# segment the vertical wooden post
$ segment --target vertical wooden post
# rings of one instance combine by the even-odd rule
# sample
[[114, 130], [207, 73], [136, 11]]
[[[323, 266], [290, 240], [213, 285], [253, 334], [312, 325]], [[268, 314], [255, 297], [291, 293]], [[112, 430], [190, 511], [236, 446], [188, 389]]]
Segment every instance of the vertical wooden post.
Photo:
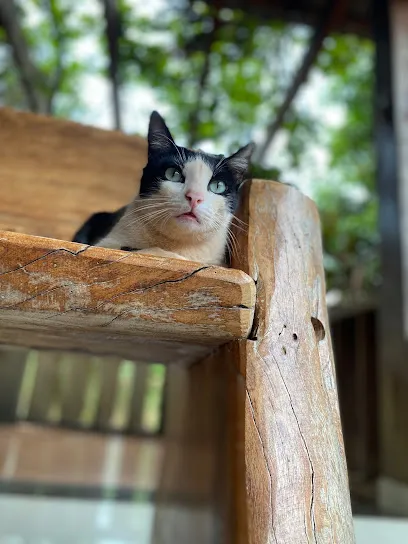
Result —
[[408, 341], [408, 211], [408, 74], [408, 5], [405, 0], [393, 0], [390, 2], [392, 59], [389, 64], [393, 71], [392, 75], [393, 79], [392, 95], [391, 97], [394, 111], [395, 129], [396, 172], [398, 180], [397, 190], [400, 232], [401, 267], [403, 318], [403, 334], [404, 342]]
[[226, 345], [204, 360], [189, 368], [170, 367], [165, 418], [165, 458], [162, 481], [159, 492], [154, 538], [154, 544], [186, 543], [215, 544], [294, 544], [324, 543], [353, 544], [354, 538], [347, 474], [339, 412], [331, 342], [325, 300], [325, 288], [319, 219], [314, 204], [295, 189], [274, 182], [254, 181], [245, 189], [243, 217], [249, 229], [239, 237], [239, 249], [232, 265], [249, 273], [257, 283], [257, 309], [251, 338]]
[[237, 476], [245, 479], [248, 535], [247, 542], [251, 544], [329, 542], [349, 544], [354, 541], [347, 472], [338, 406], [334, 367], [325, 297], [325, 287], [319, 218], [314, 204], [295, 189], [280, 184], [255, 180], [246, 189], [243, 219], [248, 225], [248, 234], [240, 240], [239, 259], [234, 259], [233, 266], [249, 273], [257, 281], [257, 308], [252, 338], [238, 345], [239, 357], [234, 356], [237, 371], [245, 383], [245, 436], [244, 441], [245, 473]]
[[131, 402], [130, 411], [129, 429], [136, 434], [143, 432], [142, 423], [143, 409], [147, 391], [148, 379], [148, 364], [143, 362], [138, 362], [136, 365], [136, 375]]
[[377, 171], [377, 179], [380, 207], [381, 256], [383, 281], [380, 293], [379, 324], [378, 328], [379, 350], [378, 381], [379, 397], [379, 420], [380, 478], [378, 484], [378, 506], [384, 513], [408, 515], [408, 467], [406, 461], [406, 453], [408, 446], [408, 276], [408, 109], [407, 103], [408, 83], [407, 73], [408, 63], [408, 7], [406, 2], [401, 0], [374, 0], [373, 17], [376, 52], [375, 124]]
[[223, 432], [225, 383], [225, 373], [218, 352], [189, 368], [175, 364], [168, 367], [165, 400], [164, 424], [165, 430], [164, 444], [165, 450], [161, 480], [157, 496], [155, 520], [152, 543], [157, 544], [211, 544], [228, 542], [224, 537], [223, 508], [225, 485], [225, 466], [223, 462], [225, 436]]
[[[390, 7], [394, 4], [394, 31], [404, 23], [404, 19], [399, 12], [404, 8], [405, 2], [391, 2], [387, 0], [374, 0], [373, 7], [374, 32], [376, 47], [375, 121], [375, 136], [377, 171], [377, 183], [379, 195], [379, 223], [381, 235], [381, 254], [383, 281], [380, 293], [380, 351], [388, 358], [387, 365], [402, 372], [406, 366], [406, 348], [404, 344], [403, 305], [404, 307], [402, 264], [402, 240], [406, 235], [401, 228], [401, 214], [405, 205], [400, 199], [401, 193], [399, 183], [397, 140], [395, 130], [396, 119], [400, 116], [404, 122], [404, 111], [395, 111], [392, 71], [394, 67], [395, 83], [399, 79], [398, 72], [403, 73], [404, 67], [393, 65], [393, 57], [392, 53]], [[398, 44], [404, 39], [403, 26], [400, 27]], [[406, 100], [402, 95], [398, 103]], [[395, 51], [399, 49], [399, 44]]]

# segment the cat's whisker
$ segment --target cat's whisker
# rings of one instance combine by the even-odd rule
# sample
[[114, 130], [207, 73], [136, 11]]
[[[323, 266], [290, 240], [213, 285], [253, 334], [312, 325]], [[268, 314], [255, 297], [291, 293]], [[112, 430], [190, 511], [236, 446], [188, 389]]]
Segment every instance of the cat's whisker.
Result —
[[153, 218], [164, 213], [168, 213], [170, 211], [166, 209], [158, 209], [160, 210], [147, 211], [140, 215], [139, 217], [143, 219], [148, 218], [148, 219]]
[[245, 228], [231, 222], [231, 224], [230, 224], [233, 228], [239, 230], [237, 231], [244, 232], [244, 233], [248, 230], [246, 229]]
[[142, 214], [136, 218], [133, 222], [129, 223], [128, 226], [133, 226], [134, 224], [147, 225], [153, 222], [160, 217], [165, 214], [169, 214], [169, 210], [163, 209], [159, 210], [158, 210], [148, 213]]
[[232, 257], [233, 256], [238, 257], [240, 248], [239, 243], [235, 235], [231, 230], [232, 229], [228, 228], [227, 239], [227, 244], [229, 248]]
[[158, 204], [160, 205], [156, 205], [146, 206], [138, 208], [137, 213], [136, 213], [132, 215], [137, 215], [142, 214], [147, 211], [151, 210], [153, 211], [161, 209], [166, 209], [172, 207], [169, 205]]
[[222, 157], [218, 163], [216, 165], [214, 169], [214, 173], [213, 174], [214, 176], [218, 173], [221, 168], [221, 167], [226, 160], [226, 157]]
[[163, 202], [159, 202], [157, 203], [152, 203], [144, 204], [140, 206], [135, 207], [135, 208], [133, 211], [133, 213], [137, 213], [143, 210], [148, 209], [154, 209], [162, 207], [162, 208], [168, 206], [168, 204]]
[[140, 212], [144, 212], [145, 210], [166, 209], [170, 208], [174, 209], [179, 206], [179, 204], [175, 202], [167, 202], [165, 203], [161, 203], [145, 204], [142, 206], [138, 206], [132, 211], [133, 212], [128, 214], [128, 216], [135, 216], [139, 214]]
[[173, 216], [173, 215], [169, 213], [166, 217], [163, 218], [161, 223], [160, 223], [163, 229], [164, 229], [169, 221]]
[[234, 240], [233, 244], [235, 248], [235, 255], [237, 258], [240, 254], [240, 245], [236, 238], [234, 238]]
[[238, 223], [244, 225], [242, 226], [248, 227], [248, 224], [244, 221], [239, 218], [235, 215], [233, 213], [232, 217], [232, 221], [237, 221]]

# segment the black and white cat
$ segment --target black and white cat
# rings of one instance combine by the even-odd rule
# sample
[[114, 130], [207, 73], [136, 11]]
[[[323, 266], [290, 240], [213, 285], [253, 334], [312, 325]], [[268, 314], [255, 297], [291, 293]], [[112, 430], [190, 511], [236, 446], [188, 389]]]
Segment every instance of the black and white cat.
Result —
[[75, 236], [74, 241], [112, 248], [131, 250], [150, 254], [190, 260], [217, 265], [224, 263], [231, 221], [239, 202], [240, 189], [245, 180], [254, 146], [251, 142], [231, 156], [213, 155], [177, 146], [164, 120], [157, 112], [153, 112], [150, 119], [148, 135], [148, 161], [143, 171], [139, 193], [130, 204], [112, 214], [105, 212], [93, 215], [81, 228]]

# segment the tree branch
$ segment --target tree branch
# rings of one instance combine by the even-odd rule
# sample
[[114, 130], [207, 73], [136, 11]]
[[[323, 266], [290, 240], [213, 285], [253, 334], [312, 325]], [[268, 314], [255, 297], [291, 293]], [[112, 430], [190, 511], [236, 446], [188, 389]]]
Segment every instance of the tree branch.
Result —
[[8, 42], [11, 47], [14, 62], [19, 74], [20, 82], [26, 97], [28, 108], [34, 112], [45, 112], [45, 104], [40, 92], [36, 89], [36, 85], [40, 81], [41, 77], [38, 71], [30, 59], [28, 48], [23, 34], [19, 25], [19, 15], [14, 0], [0, 0], [0, 23], [5, 30]]
[[307, 78], [310, 70], [314, 63], [321, 48], [324, 39], [336, 21], [342, 18], [347, 4], [347, 0], [328, 0], [319, 22], [311, 39], [302, 63], [293, 80], [286, 94], [285, 98], [276, 115], [274, 120], [267, 126], [267, 133], [264, 142], [258, 147], [254, 155], [254, 161], [259, 163], [262, 162], [269, 147], [276, 134], [283, 124], [286, 115], [298, 91]]
[[216, 39], [217, 33], [221, 25], [221, 22], [218, 16], [218, 9], [216, 14], [213, 18], [213, 28], [210, 34], [204, 35], [205, 39], [202, 49], [204, 55], [204, 59], [198, 83], [197, 89], [196, 104], [189, 117], [189, 146], [194, 147], [198, 141], [199, 123], [200, 112], [202, 107], [202, 102], [206, 85], [211, 71], [211, 53], [212, 47]]
[[64, 73], [64, 67], [63, 63], [65, 38], [60, 23], [56, 0], [47, 0], [48, 8], [52, 23], [55, 47], [56, 51], [55, 57], [56, 61], [56, 68], [50, 84], [50, 88], [46, 103], [46, 114], [53, 114], [55, 96], [60, 87]]
[[104, 7], [106, 26], [106, 36], [108, 44], [109, 58], [109, 76], [111, 80], [112, 88], [112, 95], [114, 110], [115, 127], [117, 130], [121, 130], [121, 112], [119, 96], [120, 95], [119, 82], [119, 54], [118, 43], [119, 39], [122, 34], [122, 23], [120, 15], [117, 8], [117, 0], [101, 0]]

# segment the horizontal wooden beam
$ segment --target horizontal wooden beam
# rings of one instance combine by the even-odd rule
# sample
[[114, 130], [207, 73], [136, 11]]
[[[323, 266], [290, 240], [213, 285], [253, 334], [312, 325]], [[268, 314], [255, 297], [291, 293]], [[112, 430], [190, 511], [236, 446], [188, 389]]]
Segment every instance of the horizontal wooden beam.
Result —
[[46, 237], [70, 240], [83, 222], [94, 212], [113, 211], [128, 203], [138, 191], [140, 178], [147, 159], [147, 142], [142, 138], [82, 125], [69, 121], [4, 108], [0, 108], [0, 229]]
[[0, 343], [40, 348], [77, 350], [99, 354], [110, 354], [132, 359], [159, 362], [193, 362], [217, 347], [233, 339], [246, 338], [251, 330], [255, 301], [255, 283], [245, 272], [184, 261], [148, 256], [9, 232], [0, 232]]

